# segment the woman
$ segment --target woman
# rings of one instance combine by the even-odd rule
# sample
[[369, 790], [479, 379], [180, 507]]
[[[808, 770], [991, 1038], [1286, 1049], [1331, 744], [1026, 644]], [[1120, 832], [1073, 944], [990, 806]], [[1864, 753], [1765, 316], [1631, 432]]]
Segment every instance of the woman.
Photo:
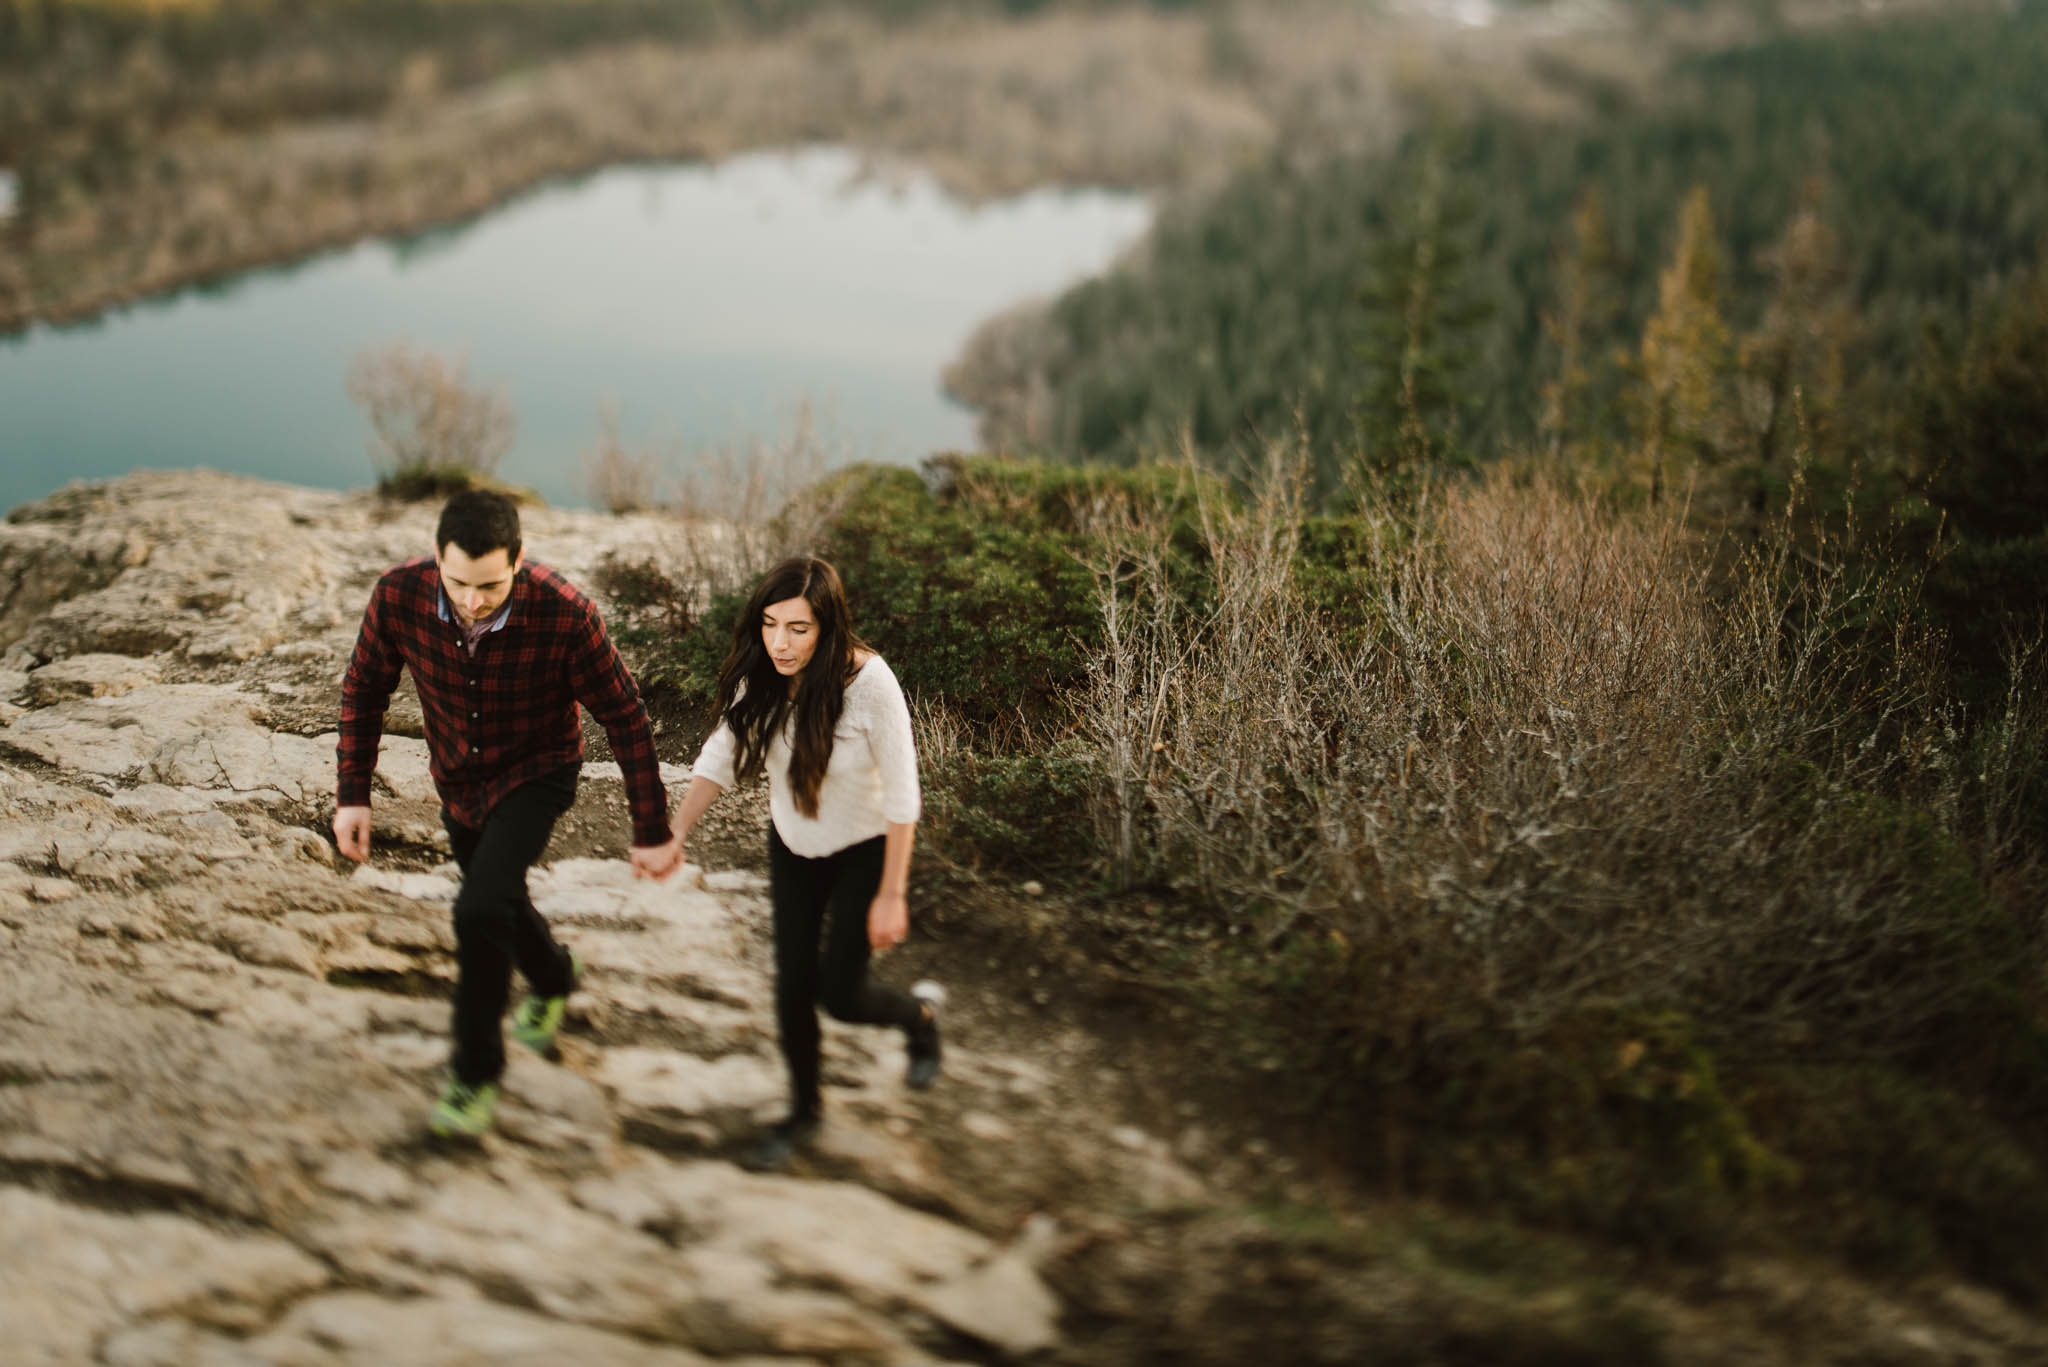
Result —
[[900, 944], [908, 932], [907, 879], [920, 798], [910, 717], [900, 686], [887, 664], [852, 632], [842, 581], [827, 561], [799, 556], [770, 570], [744, 608], [718, 679], [715, 728], [693, 765], [693, 779], [673, 824], [680, 847], [710, 804], [738, 777], [769, 774], [772, 822], [769, 837], [778, 1023], [793, 1094], [789, 1116], [770, 1128], [752, 1155], [756, 1166], [778, 1167], [815, 1136], [821, 1122], [819, 1005], [842, 1021], [899, 1026], [907, 1033], [910, 1087], [927, 1088], [941, 1067], [936, 984], [919, 984], [913, 995], [873, 982], [867, 972], [870, 952]]

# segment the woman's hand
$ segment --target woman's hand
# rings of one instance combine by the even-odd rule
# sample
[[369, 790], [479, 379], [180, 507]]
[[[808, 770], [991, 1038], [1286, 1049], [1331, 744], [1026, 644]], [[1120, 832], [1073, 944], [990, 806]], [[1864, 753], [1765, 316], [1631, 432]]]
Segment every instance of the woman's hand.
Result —
[[681, 833], [673, 833], [669, 841], [657, 846], [635, 846], [630, 850], [629, 859], [635, 878], [664, 880], [684, 863], [684, 845]]
[[907, 899], [904, 893], [881, 892], [871, 901], [868, 917], [868, 931], [871, 948], [884, 951], [899, 944], [907, 937], [908, 925]]

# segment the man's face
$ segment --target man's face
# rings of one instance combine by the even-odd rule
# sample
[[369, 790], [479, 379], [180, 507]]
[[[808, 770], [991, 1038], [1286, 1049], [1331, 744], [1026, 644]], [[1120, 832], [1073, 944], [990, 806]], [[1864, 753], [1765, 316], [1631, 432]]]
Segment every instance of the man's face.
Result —
[[473, 625], [491, 617], [501, 608], [511, 591], [523, 554], [513, 555], [503, 548], [473, 559], [452, 540], [438, 551], [436, 558], [446, 593], [458, 616], [466, 625]]

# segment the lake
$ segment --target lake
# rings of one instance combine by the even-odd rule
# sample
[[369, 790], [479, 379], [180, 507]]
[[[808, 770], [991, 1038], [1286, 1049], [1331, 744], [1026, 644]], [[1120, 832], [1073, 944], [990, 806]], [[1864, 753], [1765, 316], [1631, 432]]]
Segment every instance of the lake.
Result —
[[830, 447], [852, 458], [913, 462], [934, 451], [973, 446], [973, 415], [941, 394], [937, 375], [984, 317], [1102, 270], [1149, 226], [1152, 208], [1144, 196], [1096, 190], [1048, 190], [974, 207], [951, 198], [927, 177], [860, 178], [857, 158], [838, 148], [743, 155], [715, 165], [617, 167], [536, 190], [477, 220], [400, 240], [380, 240], [138, 305], [93, 322], [0, 338], [0, 509], [37, 498], [70, 480], [192, 465], [335, 489], [371, 484], [368, 423], [344, 389], [350, 361], [367, 349], [399, 341], [466, 359], [471, 383], [505, 392], [518, 422], [517, 438], [498, 475], [559, 505], [589, 504], [584, 453], [597, 444], [601, 405], [614, 404], [626, 443], [680, 451], [684, 461], [790, 432], [807, 406]]

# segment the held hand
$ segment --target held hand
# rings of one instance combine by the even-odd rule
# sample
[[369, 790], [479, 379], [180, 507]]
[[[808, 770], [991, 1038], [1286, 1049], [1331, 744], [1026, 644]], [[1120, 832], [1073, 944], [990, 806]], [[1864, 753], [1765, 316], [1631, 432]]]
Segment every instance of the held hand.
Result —
[[629, 858], [635, 878], [664, 880], [683, 864], [683, 840], [678, 834], [663, 844], [655, 846], [634, 846], [630, 852]]
[[372, 824], [371, 809], [368, 805], [339, 807], [334, 816], [333, 831], [340, 854], [352, 860], [363, 863], [369, 855]]
[[886, 950], [899, 944], [907, 937], [908, 925], [907, 899], [903, 893], [884, 893], [877, 895], [871, 902], [868, 918], [868, 933], [871, 947], [876, 950]]

